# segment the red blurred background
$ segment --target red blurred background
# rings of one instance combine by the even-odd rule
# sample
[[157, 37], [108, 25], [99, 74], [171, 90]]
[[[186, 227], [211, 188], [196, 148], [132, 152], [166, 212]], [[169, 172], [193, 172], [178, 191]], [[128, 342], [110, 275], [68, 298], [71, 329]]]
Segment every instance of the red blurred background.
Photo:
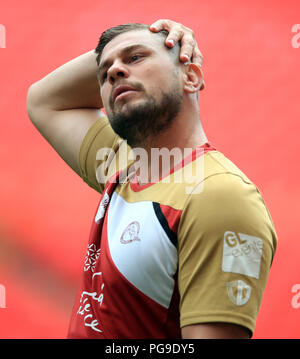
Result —
[[200, 94], [200, 111], [205, 131], [211, 143], [238, 165], [259, 188], [271, 213], [279, 238], [278, 246], [257, 322], [254, 338], [300, 338], [300, 308], [291, 288], [300, 282], [299, 243], [300, 188], [298, 177], [300, 173], [299, 152], [300, 108], [299, 104], [300, 64], [300, 41], [292, 31], [293, 25], [300, 23], [300, 4], [298, 0], [248, 1], [233, 0], [197, 1], [153, 1], [121, 0], [109, 1], [31, 0], [24, 1], [2, 0], [0, 7], [0, 23], [6, 31], [6, 42], [0, 49], [0, 113], [1, 117], [0, 140], [1, 147], [0, 198], [0, 284], [6, 300], [5, 308], [0, 308], [0, 338], [65, 338], [73, 302], [81, 271], [91, 222], [100, 195], [87, 186], [62, 160], [31, 124], [26, 111], [26, 97], [29, 86], [64, 63], [96, 47], [100, 35], [105, 29], [118, 24], [130, 22], [152, 23], [159, 18], [167, 18], [180, 22], [193, 29], [204, 58], [203, 68], [206, 87]]

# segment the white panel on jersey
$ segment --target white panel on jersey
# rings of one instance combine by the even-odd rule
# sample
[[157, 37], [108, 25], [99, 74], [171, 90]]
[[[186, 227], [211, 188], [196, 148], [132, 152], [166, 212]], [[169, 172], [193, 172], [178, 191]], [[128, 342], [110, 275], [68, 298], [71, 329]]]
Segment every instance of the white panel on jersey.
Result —
[[174, 286], [174, 281], [173, 277], [177, 269], [178, 260], [176, 247], [173, 245], [163, 229], [157, 218], [151, 201], [145, 201], [133, 203], [126, 202], [121, 196], [114, 192], [109, 205], [107, 231], [110, 254], [114, 263], [117, 268], [128, 281], [146, 295], [168, 309], [172, 297]]

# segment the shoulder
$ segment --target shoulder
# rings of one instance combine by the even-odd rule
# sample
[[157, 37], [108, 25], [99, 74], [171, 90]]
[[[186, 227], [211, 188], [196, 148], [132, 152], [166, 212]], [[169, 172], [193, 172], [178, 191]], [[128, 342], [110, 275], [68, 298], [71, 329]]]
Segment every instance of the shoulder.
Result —
[[[255, 184], [231, 162], [219, 154], [216, 156], [224, 162], [213, 168], [208, 168], [203, 179], [193, 186], [190, 194], [186, 198], [178, 228], [181, 244], [193, 237], [193, 240], [207, 240], [207, 238], [215, 239], [224, 237], [225, 233], [242, 233], [252, 236], [262, 238], [270, 245], [274, 252], [277, 242], [277, 236], [271, 216], [261, 193]], [[208, 161], [213, 161], [216, 159], [212, 158]]]

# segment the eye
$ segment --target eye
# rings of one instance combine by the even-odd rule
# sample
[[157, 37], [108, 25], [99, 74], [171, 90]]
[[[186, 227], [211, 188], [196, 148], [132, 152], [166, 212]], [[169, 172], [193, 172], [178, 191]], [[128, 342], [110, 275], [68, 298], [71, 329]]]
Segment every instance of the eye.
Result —
[[104, 82], [107, 78], [107, 72], [104, 72], [102, 76], [102, 82]]
[[143, 56], [136, 54], [134, 56], [133, 54], [130, 58], [130, 62], [134, 62], [138, 60]]

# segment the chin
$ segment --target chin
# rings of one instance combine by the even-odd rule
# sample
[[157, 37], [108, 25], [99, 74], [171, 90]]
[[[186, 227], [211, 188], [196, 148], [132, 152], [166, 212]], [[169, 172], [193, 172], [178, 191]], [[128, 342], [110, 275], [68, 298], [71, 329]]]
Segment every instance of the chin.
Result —
[[127, 101], [123, 103], [120, 102], [117, 106], [114, 112], [114, 115], [117, 115], [130, 116], [130, 114], [134, 113], [134, 111], [142, 105], [146, 101], [136, 100], [130, 100], [132, 101]]

